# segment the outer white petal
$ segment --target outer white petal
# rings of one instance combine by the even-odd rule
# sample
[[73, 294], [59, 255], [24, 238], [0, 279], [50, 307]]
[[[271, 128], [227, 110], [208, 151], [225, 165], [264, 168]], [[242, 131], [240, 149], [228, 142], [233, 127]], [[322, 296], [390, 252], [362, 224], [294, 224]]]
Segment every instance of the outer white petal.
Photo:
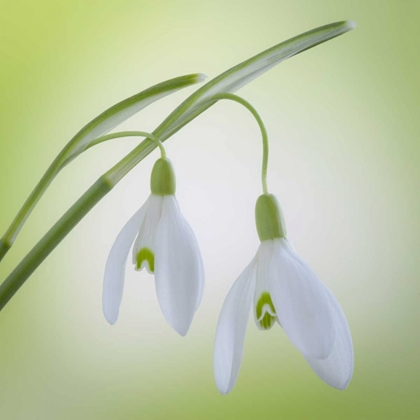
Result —
[[314, 272], [293, 250], [285, 239], [276, 239], [272, 262], [273, 266], [272, 275], [270, 279], [270, 291], [279, 321], [292, 343], [306, 356], [321, 359], [326, 358], [331, 352], [334, 344], [335, 332], [332, 310], [325, 285], [320, 281]]
[[161, 219], [157, 231], [155, 245], [155, 281], [157, 296], [162, 311], [167, 321], [183, 337], [188, 331], [201, 296], [204, 285], [204, 272], [202, 258], [196, 238], [191, 228], [180, 211], [175, 196], [169, 195], [164, 197]]
[[[136, 265], [138, 252], [145, 247], [153, 253], [155, 252], [155, 246], [156, 236], [162, 212], [164, 197], [152, 194], [149, 197], [147, 210], [144, 217], [144, 222], [142, 225], [133, 247], [132, 258], [133, 265]], [[149, 273], [153, 273], [147, 261], [143, 261], [139, 270], [140, 271], [145, 267]]]
[[242, 359], [245, 335], [255, 291], [256, 259], [255, 257], [235, 282], [229, 292], [224, 302], [218, 322], [215, 339], [214, 356], [214, 374], [216, 383], [219, 390], [222, 394], [226, 394], [231, 391], [237, 380]]
[[136, 236], [143, 222], [149, 202], [149, 198], [144, 204], [132, 217], [123, 228], [117, 237], [112, 247], [106, 263], [104, 278], [102, 304], [104, 316], [112, 326], [117, 321], [123, 292], [124, 284], [125, 270], [128, 254]]
[[350, 330], [344, 312], [332, 293], [328, 289], [328, 295], [333, 311], [333, 317], [336, 332], [334, 346], [330, 355], [325, 359], [321, 360], [305, 356], [306, 361], [321, 379], [331, 386], [341, 390], [345, 389], [348, 385], [353, 375], [354, 363], [353, 345]]

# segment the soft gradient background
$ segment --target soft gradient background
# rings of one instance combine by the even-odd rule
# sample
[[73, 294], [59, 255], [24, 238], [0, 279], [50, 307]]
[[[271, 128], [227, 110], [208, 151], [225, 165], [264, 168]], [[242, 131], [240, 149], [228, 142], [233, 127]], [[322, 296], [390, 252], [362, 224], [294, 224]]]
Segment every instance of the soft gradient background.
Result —
[[[101, 310], [102, 277], [107, 254], [120, 228], [148, 196], [150, 171], [158, 152], [139, 165], [91, 212], [42, 265], [0, 315], [0, 419], [274, 419], [420, 419], [419, 155], [420, 68], [418, 26], [420, 11], [419, 1], [292, 1], [52, 0], [0, 0], [0, 234], [5, 230], [48, 164], [77, 130], [110, 105], [164, 79], [199, 71], [212, 76], [279, 42], [317, 26], [344, 19], [355, 19], [358, 29], [285, 62], [239, 92], [256, 106], [265, 120], [271, 139], [269, 189], [279, 197], [286, 217], [290, 240], [338, 298], [348, 317], [354, 338], [356, 368], [352, 382], [344, 393], [330, 388], [318, 379], [278, 327], [265, 334], [249, 323], [243, 365], [234, 392], [222, 397], [215, 387], [212, 371], [212, 348], [216, 322], [227, 291], [258, 248], [258, 240], [254, 224], [254, 203], [260, 192], [260, 134], [250, 115], [236, 103], [220, 103], [201, 116], [165, 144], [178, 176], [178, 197], [182, 209], [195, 231], [205, 260], [207, 284], [203, 302], [186, 339], [172, 332], [159, 310], [152, 277], [129, 270], [120, 319], [113, 328], [106, 323]], [[32, 215], [13, 248], [0, 267], [2, 280], [64, 211], [102, 173], [135, 145], [136, 139], [124, 139], [92, 149], [60, 175]], [[120, 128], [152, 130], [194, 87], [149, 107]]]

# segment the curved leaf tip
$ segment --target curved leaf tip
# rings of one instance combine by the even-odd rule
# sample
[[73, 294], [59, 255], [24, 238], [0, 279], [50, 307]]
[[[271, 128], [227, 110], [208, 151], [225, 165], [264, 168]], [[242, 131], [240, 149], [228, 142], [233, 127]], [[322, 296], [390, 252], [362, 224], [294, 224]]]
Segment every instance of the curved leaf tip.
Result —
[[355, 21], [351, 20], [346, 20], [348, 21], [344, 21], [344, 22], [346, 25], [348, 29], [348, 30], [352, 30], [356, 28], [357, 27], [357, 23]]
[[194, 75], [195, 79], [196, 84], [197, 83], [200, 83], [204, 81], [208, 78], [208, 76], [202, 73], [198, 73]]
[[216, 102], [210, 99], [216, 95], [223, 93], [233, 93], [253, 80], [283, 61], [318, 45], [350, 31], [356, 27], [356, 23], [350, 20], [346, 20], [328, 24], [298, 35], [272, 47], [227, 70], [207, 83], [191, 95], [176, 109], [170, 114], [154, 132], [160, 139], [164, 140], [173, 134], [190, 121]]

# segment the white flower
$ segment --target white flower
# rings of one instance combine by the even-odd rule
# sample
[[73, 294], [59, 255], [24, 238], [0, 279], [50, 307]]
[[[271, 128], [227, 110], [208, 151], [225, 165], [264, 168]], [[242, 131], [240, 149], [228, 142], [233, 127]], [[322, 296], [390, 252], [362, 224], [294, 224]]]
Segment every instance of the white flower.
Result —
[[[301, 352], [308, 363], [318, 376], [328, 384], [339, 389], [345, 389], [352, 378], [354, 362], [352, 339], [346, 318], [340, 306], [328, 288], [321, 282], [313, 271], [296, 253], [285, 237], [284, 223], [274, 196], [265, 195], [257, 201], [257, 226], [261, 241], [257, 254], [233, 285], [225, 300], [219, 319], [216, 334], [214, 356], [214, 370], [216, 383], [221, 393], [225, 394], [231, 391], [237, 379], [242, 358], [246, 328], [252, 307], [258, 329], [269, 330], [277, 320], [291, 341]], [[275, 215], [273, 209], [277, 210]]]
[[166, 159], [159, 159], [153, 169], [151, 183], [152, 194], [140, 209], [128, 222], [117, 237], [109, 255], [106, 265], [103, 288], [103, 310], [105, 317], [110, 324], [114, 324], [117, 320], [123, 293], [126, 261], [131, 247], [135, 239], [133, 250], [133, 263], [136, 269], [140, 270], [145, 267], [149, 273], [154, 273], [157, 297], [162, 311], [166, 319], [173, 329], [183, 336], [187, 333], [192, 321], [195, 312], [200, 304], [204, 287], [204, 269], [201, 255], [197, 241], [191, 228], [181, 213], [175, 195], [175, 180], [171, 163]]

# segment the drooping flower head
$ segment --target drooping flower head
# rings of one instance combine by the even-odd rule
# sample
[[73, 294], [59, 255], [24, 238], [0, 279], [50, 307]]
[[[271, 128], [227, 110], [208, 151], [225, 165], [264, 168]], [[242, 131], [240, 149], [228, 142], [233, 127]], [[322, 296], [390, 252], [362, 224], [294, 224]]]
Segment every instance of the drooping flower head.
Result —
[[148, 199], [140, 209], [127, 223], [117, 237], [107, 260], [104, 278], [103, 293], [103, 313], [110, 324], [114, 324], [117, 320], [123, 293], [126, 261], [130, 250], [133, 244], [132, 261], [136, 270], [146, 269], [149, 273], [154, 274], [157, 297], [162, 311], [166, 319], [173, 329], [183, 336], [187, 333], [192, 321], [195, 312], [200, 304], [204, 287], [204, 269], [201, 255], [197, 241], [191, 228], [181, 213], [175, 196], [176, 184], [174, 171], [171, 162], [165, 157], [161, 157], [154, 165], [151, 178], [151, 194]]
[[340, 306], [328, 288], [320, 281], [315, 273], [297, 254], [286, 238], [286, 230], [280, 207], [275, 197], [270, 194], [263, 194], [258, 198], [256, 206], [256, 221], [258, 233], [261, 243], [255, 257], [235, 282], [227, 296], [220, 315], [216, 332], [214, 356], [214, 370], [216, 383], [221, 393], [225, 394], [231, 391], [236, 382], [242, 359], [245, 334], [250, 311], [253, 310], [256, 325], [261, 330], [269, 330], [278, 322], [290, 340], [295, 345], [318, 376], [328, 384], [339, 389], [346, 389], [353, 372], [353, 349], [351, 336], [346, 318]]

